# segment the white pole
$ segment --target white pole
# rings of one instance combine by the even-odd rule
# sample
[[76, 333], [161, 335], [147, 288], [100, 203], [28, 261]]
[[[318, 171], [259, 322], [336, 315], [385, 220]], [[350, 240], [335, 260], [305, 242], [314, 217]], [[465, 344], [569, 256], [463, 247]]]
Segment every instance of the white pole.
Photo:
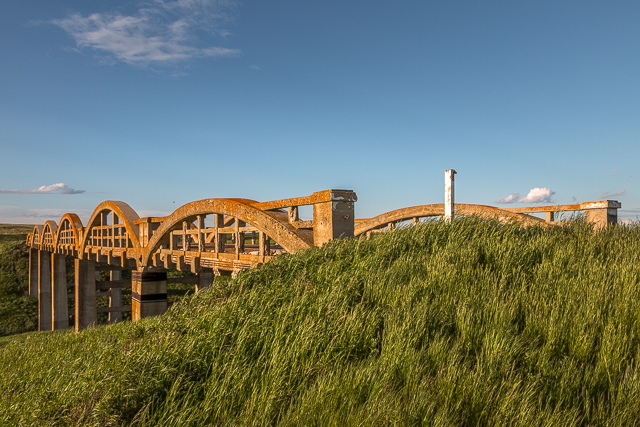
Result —
[[445, 189], [444, 220], [449, 223], [455, 214], [455, 204], [454, 185], [455, 179], [454, 175], [458, 172], [452, 169], [448, 169], [450, 170], [445, 170]]

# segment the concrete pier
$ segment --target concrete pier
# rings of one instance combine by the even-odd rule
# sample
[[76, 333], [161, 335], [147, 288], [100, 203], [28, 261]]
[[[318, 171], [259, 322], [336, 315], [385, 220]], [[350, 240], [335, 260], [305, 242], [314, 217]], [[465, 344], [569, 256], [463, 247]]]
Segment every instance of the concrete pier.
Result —
[[95, 261], [83, 259], [75, 259], [75, 293], [76, 297], [75, 308], [75, 327], [76, 331], [87, 328], [97, 322], [96, 290], [95, 269]]
[[[120, 308], [122, 305], [122, 288], [118, 287], [113, 287], [115, 288], [110, 288], [109, 305], [110, 308]], [[122, 311], [117, 311], [115, 312], [109, 312], [109, 322], [114, 323], [118, 322], [122, 320]], [[118, 281], [122, 280], [122, 270], [111, 270], [110, 273], [110, 281]]]
[[213, 271], [202, 271], [198, 273], [198, 282], [196, 285], [196, 293], [207, 287], [211, 286], [213, 284], [214, 276], [215, 278]]
[[38, 297], [39, 269], [38, 260], [38, 256], [39, 250], [34, 248], [30, 248], [29, 251], [29, 297]]
[[68, 298], [67, 293], [66, 262], [64, 254], [51, 253], [52, 279], [52, 305], [51, 307], [53, 319], [52, 329], [56, 330], [69, 328]]
[[38, 308], [39, 318], [38, 331], [48, 331], [52, 330], [52, 318], [51, 279], [51, 252], [40, 250], [38, 253], [38, 264], [39, 268], [38, 275]]
[[144, 267], [132, 272], [132, 320], [136, 321], [146, 317], [163, 314], [167, 309], [167, 274], [165, 270], [156, 268]]

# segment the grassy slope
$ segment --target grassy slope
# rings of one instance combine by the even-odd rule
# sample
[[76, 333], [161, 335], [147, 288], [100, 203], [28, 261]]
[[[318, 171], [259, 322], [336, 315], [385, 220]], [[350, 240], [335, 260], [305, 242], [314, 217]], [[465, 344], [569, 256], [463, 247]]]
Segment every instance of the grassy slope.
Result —
[[353, 425], [394, 424], [463, 425], [635, 425], [640, 416], [640, 227], [618, 228], [593, 235], [585, 224], [547, 231], [462, 219], [451, 224], [433, 223], [372, 238], [335, 242], [322, 248], [279, 258], [230, 282], [216, 283], [209, 291], [181, 300], [164, 316], [83, 331], [38, 334], [0, 348], [0, 423], [4, 425], [208, 425], [212, 424]]
[[[37, 299], [26, 296], [28, 289], [28, 252], [25, 243], [25, 235], [17, 234], [0, 234], [0, 337], [37, 330]], [[0, 224], [0, 232], [8, 230], [5, 224]], [[0, 347], [4, 342], [0, 340]]]

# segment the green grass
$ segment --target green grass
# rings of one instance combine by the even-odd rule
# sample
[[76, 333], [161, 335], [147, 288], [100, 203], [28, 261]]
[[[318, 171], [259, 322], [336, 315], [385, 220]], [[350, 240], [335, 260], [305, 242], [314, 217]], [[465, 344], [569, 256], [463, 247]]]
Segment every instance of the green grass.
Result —
[[37, 299], [28, 297], [28, 252], [22, 235], [0, 235], [0, 337], [37, 330]]
[[293, 255], [281, 255], [261, 268], [244, 273], [234, 280], [216, 282], [208, 291], [181, 299], [163, 316], [82, 331], [28, 335], [23, 342], [13, 341], [0, 349], [0, 425], [443, 425], [599, 426], [637, 425], [640, 418], [640, 226], [616, 227], [594, 234], [584, 222], [550, 229], [524, 228], [467, 218], [448, 224], [436, 222], [362, 239], [340, 241]]

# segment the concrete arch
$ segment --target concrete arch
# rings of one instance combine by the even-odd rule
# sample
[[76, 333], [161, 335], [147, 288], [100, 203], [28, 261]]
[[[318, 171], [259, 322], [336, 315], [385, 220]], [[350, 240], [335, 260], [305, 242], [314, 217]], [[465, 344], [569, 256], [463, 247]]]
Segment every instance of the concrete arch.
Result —
[[[83, 227], [82, 223], [78, 216], [74, 213], [65, 213], [61, 218], [58, 227], [60, 231], [71, 229], [74, 237], [76, 249], [79, 247], [81, 240], [81, 231]], [[60, 243], [61, 233], [57, 231], [55, 242], [55, 247], [57, 250]], [[69, 228], [65, 228], [65, 224], [69, 224]]]
[[31, 247], [35, 247], [36, 249], [40, 249], [40, 247], [42, 240], [42, 234], [43, 226], [41, 225], [35, 225], [34, 228], [33, 232], [31, 234]]
[[[55, 247], [56, 235], [57, 229], [57, 225], [55, 221], [51, 220], [47, 220], [43, 227], [41, 247], [48, 248], [51, 252]], [[45, 242], [50, 236], [50, 243], [45, 243]]]
[[290, 253], [311, 247], [313, 243], [286, 220], [277, 219], [276, 212], [263, 211], [252, 206], [257, 202], [245, 199], [212, 199], [200, 200], [186, 204], [177, 209], [163, 221], [161, 225], [155, 232], [143, 254], [142, 265], [148, 265], [150, 256], [162, 245], [168, 245], [170, 232], [181, 228], [183, 221], [191, 222], [196, 220], [198, 215], [221, 214], [236, 218], [254, 227], [269, 236]]
[[[418, 217], [440, 216], [444, 215], [444, 203], [436, 204], [422, 205], [394, 210], [377, 216], [361, 223], [355, 226], [354, 236], [358, 236], [372, 230], [382, 228], [388, 224], [412, 219]], [[477, 215], [484, 218], [495, 218], [502, 222], [515, 221], [521, 222], [526, 225], [539, 225], [546, 226], [546, 222], [542, 219], [527, 215], [519, 214], [490, 206], [469, 204], [455, 204], [455, 211], [456, 215], [463, 216]]]
[[138, 227], [132, 223], [140, 218], [138, 215], [127, 203], [119, 201], [105, 201], [96, 207], [83, 233], [80, 246], [79, 244], [80, 253], [84, 253], [88, 245], [88, 241], [91, 235], [91, 228], [101, 225], [101, 214], [107, 212], [112, 212], [116, 214], [126, 229], [130, 241], [133, 247], [128, 249], [138, 253], [141, 248], [139, 241]]

